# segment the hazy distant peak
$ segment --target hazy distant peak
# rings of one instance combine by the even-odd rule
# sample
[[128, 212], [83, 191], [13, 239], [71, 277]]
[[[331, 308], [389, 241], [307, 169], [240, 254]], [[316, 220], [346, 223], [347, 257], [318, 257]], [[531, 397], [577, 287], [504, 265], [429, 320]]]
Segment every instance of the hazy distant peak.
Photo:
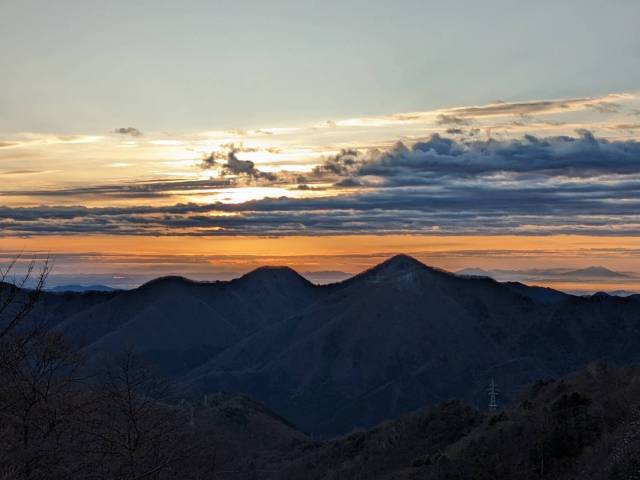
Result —
[[459, 270], [455, 272], [456, 275], [465, 276], [470, 276], [487, 277], [491, 278], [493, 274], [491, 271], [486, 270], [479, 268], [475, 268], [466, 268]]
[[[516, 270], [500, 269], [490, 270], [486, 270], [479, 268], [467, 268], [457, 271], [456, 274], [462, 277], [489, 277], [502, 282], [509, 281], [519, 281], [526, 284], [554, 282], [580, 282], [596, 284], [600, 281], [606, 280], [620, 282], [636, 278], [635, 274], [627, 272], [618, 272], [602, 266], [587, 266], [589, 267], [575, 269], [559, 268]], [[584, 292], [574, 291], [574, 293], [591, 293], [588, 287]]]
[[629, 276], [619, 272], [613, 271], [605, 267], [599, 266], [594, 266], [567, 272], [566, 271], [566, 275], [578, 275], [598, 277], [627, 277]]
[[103, 285], [96, 284], [90, 285], [68, 284], [70, 285], [62, 285], [56, 286], [50, 289], [50, 291], [55, 292], [72, 292], [76, 293], [91, 292], [111, 292], [117, 290], [115, 288]]

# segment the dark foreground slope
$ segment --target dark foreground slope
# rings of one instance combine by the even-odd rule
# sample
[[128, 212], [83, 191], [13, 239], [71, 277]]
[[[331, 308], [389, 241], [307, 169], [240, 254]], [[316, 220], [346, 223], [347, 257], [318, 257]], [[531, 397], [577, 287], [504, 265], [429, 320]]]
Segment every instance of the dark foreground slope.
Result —
[[582, 479], [632, 479], [640, 476], [640, 368], [611, 369], [601, 364], [595, 364], [578, 374], [554, 381], [539, 381], [512, 407], [496, 413], [481, 412], [455, 400], [415, 412], [367, 431], [356, 432], [344, 437], [309, 448], [293, 462], [283, 466], [277, 478], [318, 480], [341, 479], [393, 480], [466, 479], [485, 480]]
[[269, 478], [282, 469], [283, 465], [293, 461], [299, 453], [304, 451], [312, 445], [311, 438], [298, 430], [285, 419], [270, 410], [260, 403], [244, 395], [228, 393], [215, 393], [202, 398], [190, 413], [188, 403], [183, 409], [190, 415], [189, 428], [194, 431], [201, 443], [195, 447], [199, 450], [199, 462], [210, 466], [210, 470], [205, 469], [205, 478]]

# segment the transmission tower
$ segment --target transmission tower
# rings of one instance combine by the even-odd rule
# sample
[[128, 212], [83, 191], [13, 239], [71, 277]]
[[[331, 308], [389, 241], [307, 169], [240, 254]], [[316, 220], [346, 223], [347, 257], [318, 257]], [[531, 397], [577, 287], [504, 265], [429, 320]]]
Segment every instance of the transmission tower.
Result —
[[489, 398], [489, 402], [488, 406], [490, 411], [495, 411], [498, 409], [497, 398], [499, 391], [495, 382], [492, 377], [488, 390]]

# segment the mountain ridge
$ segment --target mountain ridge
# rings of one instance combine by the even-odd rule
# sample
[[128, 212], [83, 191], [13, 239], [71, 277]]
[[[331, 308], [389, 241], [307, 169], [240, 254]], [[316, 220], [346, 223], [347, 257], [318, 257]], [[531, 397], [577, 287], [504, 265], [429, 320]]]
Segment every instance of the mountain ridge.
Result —
[[231, 281], [197, 282], [176, 276], [160, 278], [132, 290], [109, 293], [66, 294], [45, 292], [38, 313], [46, 316], [69, 340], [92, 358], [108, 359], [129, 346], [193, 396], [212, 391], [234, 391], [252, 396], [308, 432], [328, 437], [359, 427], [367, 427], [416, 408], [458, 397], [476, 405], [483, 404], [489, 379], [494, 378], [502, 385], [505, 398], [514, 398], [521, 386], [542, 377], [563, 375], [599, 357], [624, 363], [640, 360], [639, 343], [640, 296], [623, 298], [607, 296], [579, 297], [541, 287], [531, 287], [518, 282], [503, 283], [484, 277], [467, 278], [427, 266], [410, 256], [398, 255], [349, 279], [328, 285], [314, 285], [289, 267], [262, 267]]

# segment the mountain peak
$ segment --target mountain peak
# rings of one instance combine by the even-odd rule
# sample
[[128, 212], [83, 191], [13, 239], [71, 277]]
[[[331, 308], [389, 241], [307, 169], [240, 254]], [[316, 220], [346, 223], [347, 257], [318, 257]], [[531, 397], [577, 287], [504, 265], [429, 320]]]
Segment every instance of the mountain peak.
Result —
[[156, 287], [160, 286], [165, 287], [174, 287], [181, 286], [187, 284], [195, 284], [200, 282], [194, 281], [185, 277], [177, 275], [168, 275], [153, 279], [143, 284], [135, 290], [143, 289], [147, 289], [152, 287]]
[[415, 278], [420, 273], [439, 271], [424, 264], [411, 256], [404, 254], [398, 254], [373, 267], [354, 278], [363, 278], [377, 282], [385, 279], [389, 279], [393, 278], [405, 281]]
[[240, 277], [240, 280], [247, 282], [248, 281], [255, 281], [262, 282], [266, 281], [273, 282], [296, 282], [311, 283], [293, 269], [287, 266], [262, 266], [251, 271]]
[[414, 268], [419, 267], [425, 268], [427, 266], [416, 259], [408, 255], [404, 254], [398, 254], [391, 257], [380, 264], [374, 268], [380, 268], [396, 270], [401, 270]]
[[414, 271], [418, 270], [444, 273], [448, 273], [436, 267], [432, 267], [425, 264], [413, 257], [406, 254], [398, 254], [389, 258], [371, 269], [369, 270], [378, 273], [387, 272], [391, 273], [396, 272]]

